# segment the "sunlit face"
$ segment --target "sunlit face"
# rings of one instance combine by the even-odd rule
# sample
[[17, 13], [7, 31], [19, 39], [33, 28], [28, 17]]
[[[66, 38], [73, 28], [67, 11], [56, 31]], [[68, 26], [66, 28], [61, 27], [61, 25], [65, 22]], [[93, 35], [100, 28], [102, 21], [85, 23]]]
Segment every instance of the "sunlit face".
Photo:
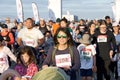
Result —
[[107, 26], [103, 24], [103, 25], [100, 26], [100, 31], [102, 32], [106, 32], [107, 28]]
[[45, 36], [46, 37], [50, 37], [52, 35], [50, 33], [46, 33]]
[[60, 31], [57, 36], [57, 39], [59, 44], [64, 45], [67, 43], [68, 39], [67, 35], [63, 32], [61, 31]]
[[2, 28], [2, 32], [7, 32], [8, 30], [8, 28]]
[[40, 20], [40, 25], [43, 26], [45, 25], [45, 21], [44, 20]]
[[53, 24], [53, 22], [50, 21], [49, 24], [51, 27]]
[[94, 25], [93, 23], [90, 27], [90, 30], [93, 31], [96, 29], [95, 23]]
[[7, 24], [10, 23], [10, 19], [8, 18], [6, 18], [6, 22]]
[[84, 23], [81, 19], [79, 22], [82, 26]]
[[30, 58], [28, 54], [26, 53], [24, 54], [23, 54], [20, 56], [23, 63], [23, 64], [27, 65], [25, 64], [28, 64]]
[[27, 28], [30, 29], [33, 27], [33, 22], [30, 20], [26, 20], [26, 24], [25, 22]]
[[107, 18], [109, 19], [106, 19], [107, 24], [108, 23], [111, 23], [111, 19]]
[[63, 21], [61, 21], [60, 24], [61, 27], [67, 27], [67, 23]]
[[114, 32], [119, 32], [119, 27], [115, 26], [113, 28]]
[[22, 28], [23, 25], [22, 21], [21, 23], [20, 21], [19, 26], [21, 26]]

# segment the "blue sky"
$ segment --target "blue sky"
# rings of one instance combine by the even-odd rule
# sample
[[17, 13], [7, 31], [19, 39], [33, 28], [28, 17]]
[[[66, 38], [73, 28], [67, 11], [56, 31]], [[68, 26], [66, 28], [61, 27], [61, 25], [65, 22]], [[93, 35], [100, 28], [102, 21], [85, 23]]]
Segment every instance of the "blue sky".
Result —
[[[102, 18], [107, 15], [111, 16], [112, 17], [113, 17], [112, 8], [111, 8], [113, 0], [63, 0], [62, 3], [62, 14], [66, 14], [67, 9], [69, 12], [70, 10], [70, 14], [76, 15], [79, 16], [79, 20], [80, 18], [89, 19], [97, 19]], [[48, 0], [22, 0], [23, 3], [24, 13], [25, 18], [29, 17], [33, 17], [32, 7], [31, 4], [32, 2], [36, 2], [38, 6], [39, 12], [40, 17], [43, 18], [48, 19], [48, 9], [47, 4], [48, 6]], [[10, 17], [11, 18], [15, 18], [17, 17], [16, 8], [16, 0], [0, 0], [1, 1], [0, 4], [0, 18]]]

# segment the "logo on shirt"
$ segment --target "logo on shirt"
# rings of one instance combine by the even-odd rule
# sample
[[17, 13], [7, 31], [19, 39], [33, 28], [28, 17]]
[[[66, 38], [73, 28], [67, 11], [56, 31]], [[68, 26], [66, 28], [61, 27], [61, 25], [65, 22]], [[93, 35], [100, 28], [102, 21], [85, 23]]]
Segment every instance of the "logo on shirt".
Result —
[[81, 51], [82, 58], [86, 60], [87, 61], [89, 61], [91, 58], [92, 50], [91, 49], [83, 48]]

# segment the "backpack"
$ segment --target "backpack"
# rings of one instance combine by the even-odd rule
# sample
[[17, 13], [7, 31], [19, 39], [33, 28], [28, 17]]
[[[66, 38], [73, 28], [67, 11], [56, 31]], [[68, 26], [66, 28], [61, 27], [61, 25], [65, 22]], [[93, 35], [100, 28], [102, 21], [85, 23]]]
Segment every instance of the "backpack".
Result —
[[8, 32], [7, 35], [3, 36], [2, 36], [4, 40], [9, 42], [10, 40], [9, 33], [11, 32]]
[[[3, 38], [3, 40], [9, 42], [10, 40], [10, 36], [8, 35], [12, 32], [8, 32], [5, 36], [3, 36], [0, 34]], [[7, 44], [6, 44], [8, 48], [9, 46], [10, 51], [12, 49], [12, 45], [11, 44]]]
[[[71, 61], [73, 62], [73, 46], [69, 46], [69, 53], [71, 57]], [[52, 61], [56, 60], [55, 59], [55, 54], [57, 50], [57, 47], [55, 45], [52, 53]]]
[[65, 71], [60, 68], [56, 67], [48, 67], [44, 69], [43, 69], [35, 74], [32, 78], [32, 80], [70, 80], [70, 76], [67, 75]]

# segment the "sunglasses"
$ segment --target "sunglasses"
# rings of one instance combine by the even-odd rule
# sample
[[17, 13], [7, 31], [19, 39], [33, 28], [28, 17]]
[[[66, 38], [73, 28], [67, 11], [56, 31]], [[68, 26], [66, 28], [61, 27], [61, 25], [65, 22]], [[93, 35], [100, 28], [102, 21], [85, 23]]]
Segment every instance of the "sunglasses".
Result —
[[67, 36], [65, 35], [58, 35], [57, 38], [67, 38]]
[[107, 27], [101, 27], [99, 28], [105, 29]]

